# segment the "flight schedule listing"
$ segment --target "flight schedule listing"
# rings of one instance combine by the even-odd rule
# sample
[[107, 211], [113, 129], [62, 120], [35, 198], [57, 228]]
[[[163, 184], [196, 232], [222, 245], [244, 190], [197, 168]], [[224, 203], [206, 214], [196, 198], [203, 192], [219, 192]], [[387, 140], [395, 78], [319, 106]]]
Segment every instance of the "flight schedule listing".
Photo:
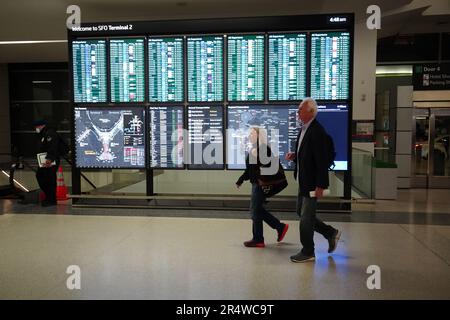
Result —
[[183, 38], [178, 37], [176, 38], [149, 38], [148, 43], [149, 67], [149, 95], [150, 102], [182, 102], [184, 98], [184, 73], [183, 42]]
[[144, 39], [110, 39], [110, 47], [111, 97], [111, 102], [143, 102], [145, 97], [145, 77], [144, 46]]
[[184, 106], [152, 106], [150, 110], [150, 163], [152, 168], [184, 168], [184, 139], [183, 135], [184, 121]]
[[187, 37], [187, 55], [188, 81], [188, 100], [192, 102], [211, 102], [223, 100], [223, 36], [206, 36], [204, 37]]
[[201, 169], [219, 169], [223, 168], [223, 106], [188, 106], [188, 144], [189, 148], [188, 163], [188, 168]]
[[228, 72], [227, 77], [228, 81], [228, 101], [260, 101], [264, 100], [264, 47], [265, 39], [264, 35], [250, 35], [234, 36], [228, 36], [227, 44]]
[[268, 79], [269, 101], [302, 100], [306, 95], [306, 34], [271, 34], [268, 38]]
[[347, 32], [328, 32], [324, 33], [312, 33], [311, 38], [311, 96], [316, 99], [325, 100], [332, 100], [347, 99], [349, 95], [350, 59], [350, 34]]
[[84, 40], [82, 41], [73, 41], [72, 44], [73, 68], [73, 80], [74, 102], [99, 103], [107, 101], [107, 83], [106, 60], [106, 40]]

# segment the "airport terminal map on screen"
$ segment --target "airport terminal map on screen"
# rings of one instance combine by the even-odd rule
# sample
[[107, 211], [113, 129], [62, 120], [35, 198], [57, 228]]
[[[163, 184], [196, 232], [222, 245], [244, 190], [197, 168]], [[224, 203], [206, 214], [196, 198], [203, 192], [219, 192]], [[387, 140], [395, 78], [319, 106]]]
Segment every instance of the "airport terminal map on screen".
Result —
[[[293, 169], [294, 165], [292, 161], [285, 160], [286, 153], [291, 152], [295, 152], [295, 146], [298, 134], [300, 129], [300, 125], [297, 120], [297, 114], [298, 106], [294, 105], [249, 105], [245, 106], [229, 106], [227, 110], [227, 137], [226, 141], [227, 161], [227, 165], [228, 169], [245, 169], [245, 158], [248, 152], [250, 146], [248, 137], [251, 126], [265, 129], [267, 134], [267, 140], [274, 154], [279, 156], [282, 165], [284, 169]], [[334, 170], [347, 170], [348, 164], [347, 146], [348, 118], [348, 106], [344, 104], [320, 104], [319, 102], [317, 119], [323, 126], [327, 132], [333, 139], [336, 151], [335, 166]]]
[[227, 40], [228, 64], [228, 101], [249, 101], [253, 100], [260, 101], [264, 100], [264, 53], [265, 35], [230, 35]]
[[324, 32], [320, 33], [311, 33], [311, 97], [320, 100], [340, 100], [347, 99], [349, 95], [350, 59], [350, 36], [349, 32]]
[[110, 39], [110, 66], [111, 78], [110, 82], [111, 88], [111, 102], [144, 102], [145, 98], [145, 76], [144, 39]]
[[184, 106], [150, 106], [149, 128], [150, 138], [150, 166], [153, 168], [184, 168], [184, 138], [183, 134], [184, 124]]
[[250, 128], [255, 127], [262, 128], [266, 130], [268, 144], [275, 156], [279, 156], [283, 168], [288, 169], [293, 169], [293, 163], [284, 159], [287, 152], [295, 149], [295, 144], [298, 133], [298, 124], [296, 118], [297, 106], [271, 105], [249, 105], [245, 106], [229, 106], [227, 116], [227, 161], [228, 169], [245, 169], [245, 159], [250, 147], [249, 137]]
[[106, 40], [80, 40], [72, 42], [73, 83], [74, 102], [95, 103], [107, 102], [107, 81], [106, 50]]
[[268, 101], [274, 101], [301, 100], [306, 97], [306, 47], [307, 41], [306, 34], [303, 33], [299, 34], [269, 34], [268, 39]]
[[149, 38], [148, 43], [149, 71], [149, 102], [182, 102], [184, 99], [184, 64], [183, 37], [175, 38]]
[[110, 108], [87, 108], [77, 107], [75, 111], [76, 166], [80, 168], [141, 168], [145, 167], [145, 117], [144, 108], [136, 107], [126, 109]]
[[187, 37], [187, 44], [188, 96], [188, 101], [195, 102], [221, 102], [223, 98], [223, 36], [200, 36], [198, 37]]
[[188, 106], [187, 116], [188, 122], [188, 168], [193, 169], [223, 169], [223, 138], [224, 134], [223, 121], [223, 106]]

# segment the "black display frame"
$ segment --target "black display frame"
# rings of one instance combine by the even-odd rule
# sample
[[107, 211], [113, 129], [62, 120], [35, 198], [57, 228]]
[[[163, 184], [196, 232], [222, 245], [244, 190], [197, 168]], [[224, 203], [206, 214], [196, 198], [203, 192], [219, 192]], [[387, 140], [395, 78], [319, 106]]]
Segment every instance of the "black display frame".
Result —
[[[267, 35], [274, 33], [286, 33], [328, 31], [348, 31], [350, 35], [350, 43], [349, 96], [345, 101], [334, 100], [330, 103], [347, 103], [349, 110], [348, 132], [351, 132], [351, 121], [353, 106], [354, 13], [331, 13], [325, 14], [270, 16], [227, 18], [170, 20], [91, 23], [84, 23], [79, 27], [68, 29], [68, 52], [70, 65], [69, 72], [69, 83], [73, 89], [73, 72], [72, 41], [96, 38], [107, 38], [107, 52], [109, 52], [109, 39], [117, 37], [144, 37], [146, 42], [149, 36], [168, 37], [183, 35], [186, 43], [188, 34], [201, 36], [214, 35], [225, 36], [229, 34], [258, 33], [265, 33], [267, 42]], [[344, 199], [351, 199], [351, 135], [348, 133], [348, 170], [344, 171]], [[226, 41], [224, 41], [223, 78], [223, 100], [220, 104], [223, 110], [225, 124], [227, 115], [226, 109], [228, 105], [227, 96]], [[81, 171], [72, 164], [72, 193], [76, 195], [81, 194]], [[147, 195], [153, 195], [153, 171], [147, 164]], [[108, 66], [107, 75], [107, 85], [108, 103], [93, 103], [92, 106], [98, 107], [103, 106], [112, 107], [110, 96], [110, 75]], [[74, 103], [73, 91], [71, 93], [70, 107], [89, 105], [89, 103]], [[189, 106], [186, 82], [187, 76], [187, 70], [185, 70], [185, 107]], [[285, 101], [270, 101], [270, 104], [289, 104], [301, 101], [291, 100]], [[145, 101], [142, 105], [148, 106], [149, 95], [147, 82], [145, 84]], [[263, 104], [268, 104], [268, 95], [267, 82], [265, 80], [265, 99]], [[145, 63], [148, 63], [148, 45], [145, 41], [144, 49], [146, 53]], [[191, 102], [196, 105], [209, 104], [213, 105], [218, 103], [212, 102]], [[72, 139], [74, 139], [74, 112], [72, 112]], [[246, 104], [260, 104], [260, 101], [245, 101]], [[72, 144], [72, 154], [75, 155], [75, 144]], [[310, 64], [307, 64], [307, 75], [309, 75]], [[226, 133], [224, 139], [224, 148], [226, 148]], [[310, 49], [310, 38], [306, 47]], [[268, 65], [266, 60], [265, 69], [267, 73]], [[107, 59], [107, 65], [109, 66], [109, 53]], [[136, 105], [141, 105], [140, 103], [130, 102]], [[309, 79], [308, 79], [307, 90], [309, 90]], [[325, 103], [321, 99], [317, 103]], [[147, 64], [144, 71], [148, 70]], [[184, 49], [187, 50], [187, 42]], [[267, 51], [267, 43], [264, 50]], [[308, 58], [306, 63], [310, 63]], [[144, 81], [148, 81], [146, 76]], [[224, 150], [224, 160], [226, 155]], [[267, 52], [265, 54], [267, 60]]]

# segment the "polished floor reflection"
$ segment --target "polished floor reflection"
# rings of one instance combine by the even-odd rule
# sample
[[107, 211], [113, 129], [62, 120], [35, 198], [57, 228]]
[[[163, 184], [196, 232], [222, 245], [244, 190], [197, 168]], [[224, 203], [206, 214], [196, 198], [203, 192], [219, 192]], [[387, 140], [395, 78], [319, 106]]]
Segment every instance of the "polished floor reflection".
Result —
[[[265, 228], [266, 249], [244, 248], [242, 242], [250, 238], [251, 222], [246, 219], [92, 216], [33, 214], [5, 214], [0, 216], [0, 299], [7, 299], [390, 299], [450, 299], [450, 225], [431, 225], [337, 222], [331, 223], [344, 232], [335, 254], [326, 253], [327, 243], [320, 235], [316, 236], [316, 258], [316, 263], [297, 264], [291, 263], [288, 257], [299, 250], [298, 222], [293, 220], [283, 243], [277, 243], [275, 232]], [[66, 271], [69, 265], [78, 265], [81, 271], [81, 290], [68, 290], [66, 284], [69, 275]], [[372, 265], [379, 266], [381, 290], [369, 290], [367, 268]]]

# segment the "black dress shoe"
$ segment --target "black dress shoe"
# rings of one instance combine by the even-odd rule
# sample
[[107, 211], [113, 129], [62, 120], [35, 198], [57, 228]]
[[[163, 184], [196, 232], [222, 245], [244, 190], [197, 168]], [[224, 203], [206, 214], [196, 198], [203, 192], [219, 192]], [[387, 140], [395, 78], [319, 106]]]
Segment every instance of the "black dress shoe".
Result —
[[340, 231], [336, 229], [332, 237], [328, 239], [329, 246], [328, 253], [330, 253], [334, 252], [337, 246], [339, 239], [341, 235], [341, 231]]

